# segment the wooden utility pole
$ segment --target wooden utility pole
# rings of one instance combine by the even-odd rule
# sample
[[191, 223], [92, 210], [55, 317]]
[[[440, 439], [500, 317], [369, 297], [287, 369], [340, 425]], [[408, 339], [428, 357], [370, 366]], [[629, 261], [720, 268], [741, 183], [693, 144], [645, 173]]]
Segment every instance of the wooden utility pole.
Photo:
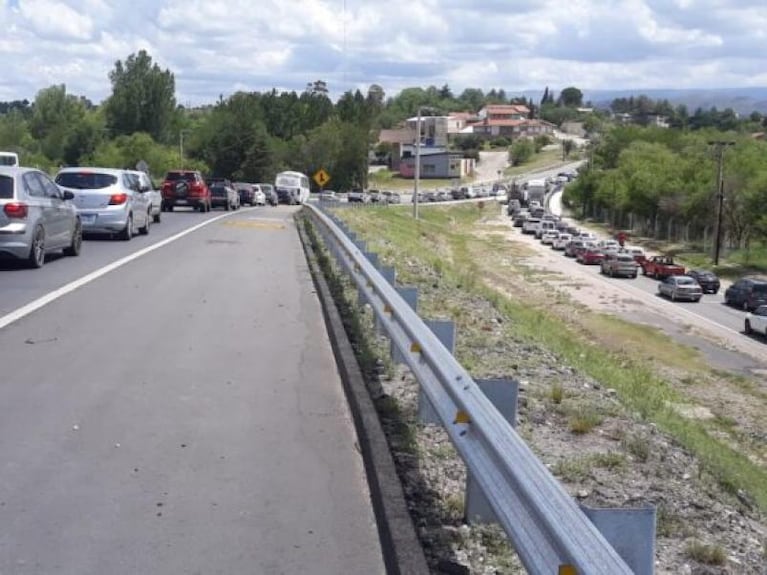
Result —
[[718, 266], [719, 264], [722, 236], [722, 226], [724, 201], [725, 197], [724, 190], [724, 152], [726, 148], [735, 145], [735, 141], [709, 141], [708, 144], [713, 147], [716, 155], [718, 164], [717, 173], [717, 196], [718, 202], [717, 223], [715, 241], [714, 265]]

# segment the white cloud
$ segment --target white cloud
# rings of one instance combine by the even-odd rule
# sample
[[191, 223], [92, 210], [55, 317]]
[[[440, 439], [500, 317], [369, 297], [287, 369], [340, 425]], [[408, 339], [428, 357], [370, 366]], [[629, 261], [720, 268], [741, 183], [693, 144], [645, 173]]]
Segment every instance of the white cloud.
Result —
[[4, 63], [0, 86], [0, 99], [33, 98], [37, 91], [55, 83], [66, 83], [69, 91], [99, 101], [110, 93], [108, 74], [116, 61], [145, 48], [159, 65], [176, 73], [178, 100], [187, 103], [209, 103], [236, 90], [302, 89], [309, 80], [325, 79], [333, 94], [378, 82], [390, 96], [405, 87], [449, 84], [457, 94], [467, 87], [502, 88], [509, 93], [573, 85], [586, 89], [606, 88], [751, 86], [766, 83], [762, 51], [767, 32], [767, 13], [761, 0], [487, 0], [480, 3], [466, 0], [207, 0], [17, 0], [0, 4], [4, 32], [0, 39], [0, 58]]

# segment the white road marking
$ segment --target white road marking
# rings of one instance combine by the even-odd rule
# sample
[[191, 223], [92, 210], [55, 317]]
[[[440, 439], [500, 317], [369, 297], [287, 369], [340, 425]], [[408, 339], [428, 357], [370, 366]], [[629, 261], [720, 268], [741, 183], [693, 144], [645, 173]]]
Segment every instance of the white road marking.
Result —
[[109, 264], [91, 272], [82, 277], [52, 291], [25, 305], [5, 315], [0, 318], [0, 330], [71, 292], [151, 252], [175, 241], [203, 227], [233, 214], [223, 214], [207, 220], [147, 247], [141, 249]]

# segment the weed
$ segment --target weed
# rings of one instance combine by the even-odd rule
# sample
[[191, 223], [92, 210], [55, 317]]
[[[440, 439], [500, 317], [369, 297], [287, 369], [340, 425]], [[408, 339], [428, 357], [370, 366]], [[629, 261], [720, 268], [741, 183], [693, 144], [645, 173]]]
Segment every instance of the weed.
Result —
[[579, 482], [584, 480], [590, 476], [590, 466], [588, 461], [583, 458], [574, 458], [576, 459], [562, 460], [556, 463], [552, 468], [552, 473], [564, 481], [573, 482]]
[[696, 561], [708, 565], [723, 565], [727, 558], [725, 550], [719, 545], [708, 545], [695, 540], [688, 543], [685, 551], [687, 556]]
[[635, 459], [641, 462], [645, 462], [649, 459], [650, 453], [650, 442], [648, 438], [640, 435], [634, 435], [624, 438], [622, 442], [623, 448], [636, 458]]
[[444, 501], [444, 505], [447, 516], [454, 519], [461, 520], [464, 518], [465, 512], [464, 498], [460, 495], [452, 494], [446, 497]]
[[564, 390], [562, 385], [558, 382], [552, 384], [550, 392], [550, 397], [553, 402], [558, 405], [561, 404], [564, 396]]
[[592, 458], [596, 466], [613, 470], [624, 466], [626, 462], [625, 456], [620, 453], [611, 451], [607, 453], [595, 454]]
[[596, 411], [591, 408], [583, 407], [579, 407], [571, 414], [568, 422], [570, 431], [576, 434], [585, 434], [591, 431], [597, 426], [601, 424], [603, 420], [601, 416]]

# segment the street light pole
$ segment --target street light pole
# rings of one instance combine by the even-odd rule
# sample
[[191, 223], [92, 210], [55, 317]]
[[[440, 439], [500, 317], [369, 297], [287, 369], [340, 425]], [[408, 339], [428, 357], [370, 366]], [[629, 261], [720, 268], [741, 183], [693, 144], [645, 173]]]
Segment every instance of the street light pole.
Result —
[[413, 209], [413, 218], [418, 220], [419, 216], [418, 212], [419, 192], [420, 168], [421, 129], [421, 121], [422, 107], [419, 107], [417, 112], [416, 135], [416, 150], [415, 159], [414, 182]]
[[715, 147], [715, 152], [717, 156], [718, 163], [717, 178], [717, 193], [718, 203], [717, 222], [715, 244], [714, 265], [719, 265], [720, 252], [722, 237], [722, 225], [724, 201], [724, 152], [727, 147], [736, 145], [734, 141], [709, 141], [708, 144]]

